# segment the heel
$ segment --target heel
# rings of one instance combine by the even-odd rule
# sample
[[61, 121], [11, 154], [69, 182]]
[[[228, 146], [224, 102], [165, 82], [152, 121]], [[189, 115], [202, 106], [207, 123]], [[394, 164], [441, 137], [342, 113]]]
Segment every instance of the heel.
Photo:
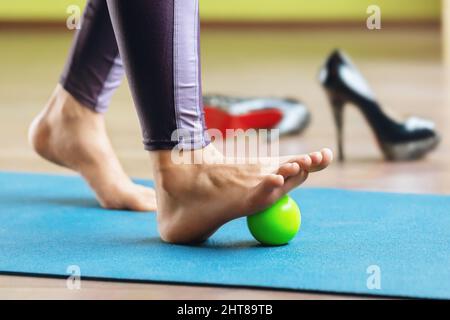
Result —
[[342, 162], [344, 159], [343, 136], [343, 112], [344, 106], [345, 104], [343, 100], [334, 96], [330, 95], [329, 94], [330, 103], [332, 110], [336, 127], [337, 138], [338, 152], [338, 160]]

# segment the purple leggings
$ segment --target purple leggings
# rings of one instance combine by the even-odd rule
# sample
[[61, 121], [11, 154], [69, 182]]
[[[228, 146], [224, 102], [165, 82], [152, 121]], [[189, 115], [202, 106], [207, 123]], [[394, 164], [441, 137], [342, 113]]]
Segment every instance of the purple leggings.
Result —
[[199, 23], [198, 0], [89, 0], [83, 16], [81, 29], [77, 31], [60, 83], [68, 92], [84, 106], [101, 113], [107, 110], [111, 97], [120, 84], [124, 74], [126, 72], [141, 125], [144, 145], [147, 150], [163, 150], [178, 147], [184, 149], [202, 148], [209, 143], [205, 126], [202, 99], [199, 42]]

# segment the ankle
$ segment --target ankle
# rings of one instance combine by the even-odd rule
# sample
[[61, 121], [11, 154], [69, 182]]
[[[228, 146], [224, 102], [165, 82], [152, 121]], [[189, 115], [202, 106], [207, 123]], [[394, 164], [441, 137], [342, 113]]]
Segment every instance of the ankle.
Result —
[[92, 110], [88, 107], [83, 105], [77, 100], [66, 90], [59, 84], [58, 84], [52, 94], [47, 104], [47, 108], [50, 115], [60, 116], [62, 120], [72, 121], [79, 118], [94, 117], [100, 117], [100, 114]]
[[192, 167], [192, 170], [185, 170], [184, 166], [179, 166], [175, 165], [171, 160], [170, 162], [170, 157], [163, 156], [156, 159], [152, 157], [154, 163], [153, 166], [153, 176], [158, 190], [160, 195], [166, 197], [173, 199], [178, 199], [187, 191], [186, 188], [189, 188], [189, 182], [191, 181], [187, 175], [194, 173]]

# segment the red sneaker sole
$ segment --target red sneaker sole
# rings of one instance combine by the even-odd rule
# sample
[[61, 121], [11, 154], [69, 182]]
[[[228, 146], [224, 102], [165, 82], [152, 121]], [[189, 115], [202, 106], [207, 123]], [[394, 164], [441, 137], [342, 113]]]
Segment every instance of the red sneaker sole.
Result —
[[281, 120], [283, 115], [279, 109], [268, 109], [253, 111], [249, 113], [240, 115], [232, 115], [220, 109], [209, 106], [204, 106], [205, 114], [205, 120], [208, 128], [218, 129], [225, 137], [226, 129], [240, 129], [244, 130], [253, 129], [273, 129]]

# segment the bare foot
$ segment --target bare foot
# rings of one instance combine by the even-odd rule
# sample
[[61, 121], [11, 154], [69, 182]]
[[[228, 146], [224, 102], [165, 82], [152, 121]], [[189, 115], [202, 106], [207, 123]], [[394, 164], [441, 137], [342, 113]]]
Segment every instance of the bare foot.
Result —
[[154, 190], [140, 185], [134, 184], [125, 173], [116, 156], [106, 132], [103, 115], [94, 112], [80, 105], [71, 95], [58, 85], [44, 110], [34, 119], [29, 129], [29, 140], [35, 151], [44, 158], [54, 163], [74, 170], [81, 174], [95, 192], [98, 200], [103, 207], [109, 209], [126, 209], [136, 211], [156, 211], [156, 200]]
[[[186, 243], [203, 241], [211, 235], [221, 226], [231, 220], [256, 213], [272, 204], [282, 196], [303, 183], [307, 178], [309, 173], [319, 171], [327, 167], [332, 162], [332, 153], [328, 148], [321, 151], [309, 154], [282, 158], [277, 166], [273, 167], [259, 164], [213, 164], [206, 162], [199, 164], [177, 164], [172, 161], [170, 151], [163, 151], [151, 152], [151, 156], [154, 163], [154, 170], [158, 207], [158, 226], [161, 237], [164, 241], [175, 243]], [[184, 152], [190, 152], [193, 158], [199, 156], [204, 159], [204, 152], [210, 154], [212, 158], [222, 157], [211, 144], [204, 149]]]

